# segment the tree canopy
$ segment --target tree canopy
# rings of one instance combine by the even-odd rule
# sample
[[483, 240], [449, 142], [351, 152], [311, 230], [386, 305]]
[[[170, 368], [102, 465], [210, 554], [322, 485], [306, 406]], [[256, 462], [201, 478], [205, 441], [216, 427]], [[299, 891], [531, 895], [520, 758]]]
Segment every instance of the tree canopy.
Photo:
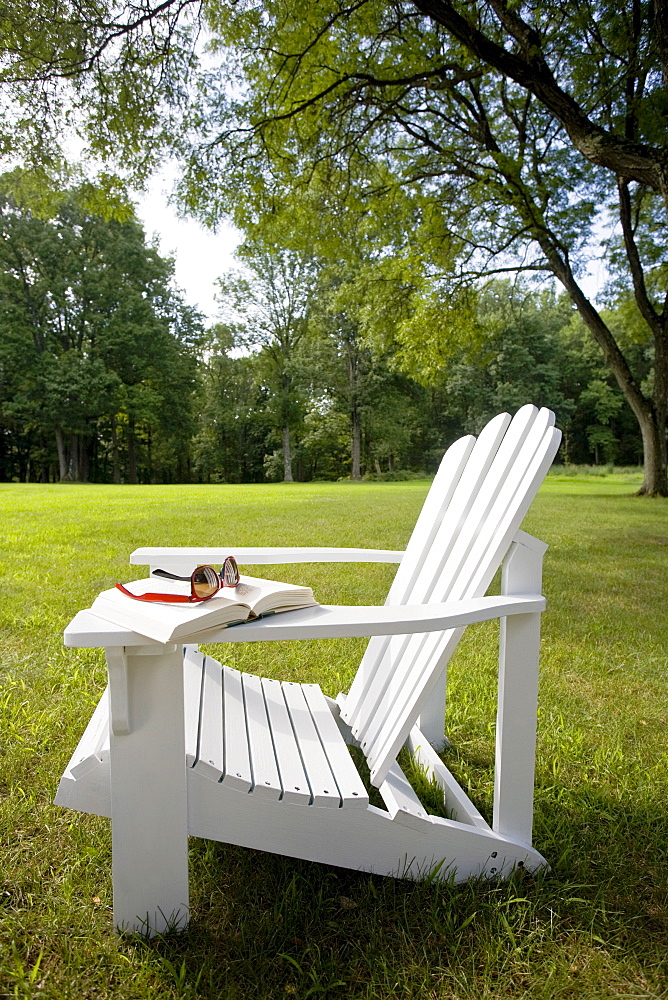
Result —
[[[244, 227], [302, 197], [328, 222], [333, 247], [344, 212], [373, 221], [366, 230], [375, 245], [363, 279], [379, 315], [392, 316], [407, 359], [430, 348], [432, 372], [457, 348], [456, 328], [470, 287], [507, 272], [554, 275], [564, 287], [638, 421], [644, 444], [646, 494], [666, 493], [666, 417], [668, 410], [668, 250], [665, 225], [668, 206], [668, 13], [665, 0], [633, 0], [625, 5], [589, 0], [576, 5], [550, 0], [531, 5], [489, 0], [462, 3], [443, 0], [317, 0], [305, 8], [289, 0], [255, 3], [212, 0], [57, 8], [52, 29], [45, 30], [45, 6], [19, 7], [6, 31], [2, 82], [47, 117], [56, 111], [79, 116], [82, 131], [99, 155], [120, 154], [140, 177], [167, 147], [183, 162], [182, 203], [209, 223], [228, 213]], [[610, 326], [605, 310], [586, 295], [581, 277], [594, 254], [604, 255], [612, 280], [607, 304], [631, 292], [634, 336]], [[209, 46], [198, 62], [198, 31]], [[370, 335], [375, 322], [368, 312], [362, 336]], [[60, 109], [44, 101], [50, 93], [59, 95]], [[68, 92], [56, 87], [59, 79], [72, 82]]]
[[6, 194], [0, 200], [0, 401], [6, 441], [11, 442], [8, 465], [33, 466], [33, 478], [48, 478], [50, 465], [57, 458], [60, 479], [87, 479], [95, 463], [98, 476], [107, 465], [114, 480], [120, 481], [122, 451], [127, 480], [137, 482], [138, 448], [153, 451], [140, 459], [170, 477], [159, 456], [162, 448], [174, 479], [183, 475], [191, 431], [189, 407], [202, 322], [171, 286], [173, 265], [148, 244], [137, 220], [105, 220], [82, 205], [87, 193], [75, 188], [64, 192], [51, 218], [40, 218]]
[[[379, 216], [399, 214], [404, 224], [403, 243], [387, 233], [382, 251], [407, 261], [410, 248], [435, 278], [463, 281], [509, 270], [552, 273], [563, 285], [602, 352], [639, 423], [645, 446], [647, 493], [666, 493], [666, 415], [668, 408], [668, 308], [665, 164], [667, 160], [665, 49], [658, 4], [637, 2], [621, 9], [615, 4], [512, 6], [495, 0], [473, 4], [365, 2], [348, 6], [324, 2], [313, 4], [302, 18], [288, 0], [258, 7], [207, 7], [209, 26], [227, 52], [232, 47], [247, 85], [236, 92], [218, 66], [208, 72], [199, 112], [201, 139], [191, 147], [185, 198], [206, 217], [233, 210], [228, 193], [247, 187], [246, 213], [270, 190], [329, 183]], [[631, 288], [655, 356], [652, 387], [583, 289], [581, 275], [596, 246], [596, 229], [615, 198], [621, 238], [604, 248], [617, 279]], [[223, 187], [214, 181], [222, 170], [236, 181]]]

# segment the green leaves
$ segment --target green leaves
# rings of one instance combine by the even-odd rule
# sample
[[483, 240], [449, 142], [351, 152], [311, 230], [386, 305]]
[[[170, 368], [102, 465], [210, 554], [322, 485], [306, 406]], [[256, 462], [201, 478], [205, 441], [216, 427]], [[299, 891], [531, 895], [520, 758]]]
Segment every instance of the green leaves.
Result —
[[[145, 243], [144, 232], [132, 216], [121, 222], [109, 200], [109, 187], [98, 189], [89, 183], [55, 194], [49, 212], [40, 218], [7, 194], [0, 203], [0, 401], [3, 417], [17, 437], [23, 436], [46, 477], [54, 460], [54, 444], [58, 446], [60, 477], [88, 478], [90, 457], [99, 455], [97, 433], [101, 424], [111, 428], [115, 464], [119, 462], [117, 424], [127, 429], [120, 443], [131, 447], [130, 435], [163, 431], [175, 442], [181, 433], [181, 452], [189, 434], [190, 395], [195, 382], [195, 360], [201, 323], [170, 286], [173, 265]], [[17, 175], [3, 178], [5, 190], [16, 185]], [[99, 204], [104, 214], [96, 214], [89, 206]], [[125, 216], [131, 211], [125, 202]]]

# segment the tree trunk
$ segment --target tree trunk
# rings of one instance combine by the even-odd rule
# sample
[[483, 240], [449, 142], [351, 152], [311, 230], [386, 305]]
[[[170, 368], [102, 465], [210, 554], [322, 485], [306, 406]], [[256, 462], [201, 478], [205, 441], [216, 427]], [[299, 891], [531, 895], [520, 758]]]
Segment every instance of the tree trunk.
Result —
[[643, 443], [644, 463], [644, 478], [638, 495], [655, 497], [659, 496], [663, 497], [668, 496], [667, 455], [666, 440], [666, 425], [665, 414], [662, 422], [655, 413], [651, 413], [639, 420]]
[[577, 282], [570, 266], [545, 234], [540, 234], [537, 239], [555, 275], [563, 285], [604, 356], [638, 422], [642, 434], [644, 457], [644, 480], [638, 495], [657, 496], [668, 496], [666, 432], [666, 415], [668, 388], [668, 338], [663, 330], [654, 334], [655, 357], [654, 362], [654, 400], [648, 399], [632, 372], [627, 361], [607, 325], [597, 310], [587, 298]]
[[121, 484], [121, 474], [119, 457], [118, 436], [116, 420], [112, 418], [111, 427], [111, 445], [113, 472], [113, 484]]
[[62, 429], [59, 424], [55, 426], [55, 436], [59, 465], [59, 478], [61, 482], [67, 481], [71, 479], [69, 474], [65, 446], [63, 438]]
[[91, 453], [93, 445], [92, 439], [86, 435], [79, 438], [78, 457], [78, 465], [77, 480], [81, 482], [88, 482], [89, 478]]
[[[147, 437], [147, 463], [148, 467], [147, 474], [147, 480], [150, 484], [154, 482], [152, 464], [152, 445], [151, 430], [149, 426]], [[179, 456], [177, 459], [177, 476], [181, 467], [181, 460]], [[178, 481], [182, 482], [183, 481], [179, 476]]]
[[137, 484], [136, 440], [135, 439], [135, 421], [133, 417], [128, 417], [127, 441], [128, 463], [128, 482], [131, 484]]
[[351, 479], [357, 481], [361, 480], [361, 423], [360, 414], [358, 408], [354, 406], [351, 411]]
[[284, 482], [293, 482], [292, 463], [290, 432], [289, 425], [285, 425], [282, 430], [282, 442], [284, 473]]
[[79, 440], [77, 435], [73, 433], [70, 437], [69, 453], [68, 458], [68, 479], [75, 481], [78, 479], [78, 466]]

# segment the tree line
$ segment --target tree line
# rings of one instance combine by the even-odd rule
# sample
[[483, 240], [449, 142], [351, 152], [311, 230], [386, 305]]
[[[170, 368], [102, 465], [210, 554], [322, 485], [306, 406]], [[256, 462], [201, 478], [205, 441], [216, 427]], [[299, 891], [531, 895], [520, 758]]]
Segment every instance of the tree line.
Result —
[[[276, 344], [261, 343], [261, 315], [234, 317], [235, 337], [260, 339], [240, 349], [257, 353], [269, 373], [282, 373], [269, 392], [286, 477], [300, 438], [301, 351], [318, 322], [344, 345], [349, 370], [320, 406], [350, 405], [352, 475], [367, 465], [363, 405], [354, 386], [364, 349], [418, 386], [435, 388], [445, 365], [457, 364], [463, 330], [477, 343], [480, 296], [492, 281], [511, 274], [557, 279], [631, 411], [642, 439], [645, 495], [668, 495], [666, 426], [668, 414], [668, 133], [664, 125], [668, 95], [668, 0], [511, 3], [503, 0], [316, 0], [306, 8], [292, 0], [248, 4], [209, 0], [103, 0], [93, 5], [19, 0], [7, 10], [0, 42], [0, 85], [8, 112], [0, 126], [2, 145], [48, 173], [58, 162], [63, 124], [74, 127], [93, 155], [141, 183], [166, 154], [181, 163], [180, 204], [208, 224], [230, 217], [246, 235], [250, 255], [268, 251], [279, 271], [284, 265], [278, 250], [297, 261], [308, 244], [323, 284], [302, 326], [284, 326]], [[610, 279], [604, 296], [588, 297], [582, 277], [592, 256], [603, 261]], [[602, 452], [610, 424], [603, 420], [594, 435]], [[323, 371], [333, 363], [325, 350]]]
[[[435, 283], [428, 313], [418, 316], [403, 307], [394, 282], [382, 281], [363, 247], [343, 260], [340, 244], [298, 205], [295, 218], [281, 217], [252, 229], [239, 250], [239, 270], [220, 277], [220, 322], [209, 328], [173, 285], [173, 265], [147, 240], [128, 203], [123, 219], [103, 214], [86, 185], [70, 186], [40, 215], [23, 205], [7, 180], [0, 204], [0, 475], [2, 481], [185, 482], [257, 482], [277, 480], [393, 479], [432, 473], [447, 445], [463, 432], [476, 433], [493, 414], [532, 402], [554, 408], [563, 431], [562, 462], [639, 464], [643, 445], [632, 413], [572, 304], [552, 286], [539, 289], [524, 281], [493, 278], [455, 306], [441, 303]], [[652, 372], [651, 348], [627, 295], [612, 304], [605, 317], [626, 341], [639, 371]]]
[[7, 193], [0, 193], [0, 474], [3, 480], [40, 481], [66, 480], [128, 482], [189, 478], [190, 444], [194, 426], [190, 397], [197, 383], [202, 320], [173, 287], [173, 264], [147, 242], [143, 230], [128, 207], [123, 221], [98, 214], [90, 204], [86, 185], [65, 192], [42, 218]]

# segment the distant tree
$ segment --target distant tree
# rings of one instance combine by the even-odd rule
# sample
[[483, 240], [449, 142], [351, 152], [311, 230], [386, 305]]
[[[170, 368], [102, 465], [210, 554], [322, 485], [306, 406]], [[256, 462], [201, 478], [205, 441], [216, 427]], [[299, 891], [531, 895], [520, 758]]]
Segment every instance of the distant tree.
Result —
[[476, 311], [477, 338], [463, 344], [443, 367], [442, 381], [450, 411], [458, 413], [463, 429], [476, 434], [493, 415], [503, 410], [513, 412], [529, 399], [538, 405], [546, 405], [555, 410], [561, 425], [569, 418], [573, 405], [564, 395], [562, 384], [559, 331], [570, 318], [572, 308], [566, 299], [558, 300], [553, 292], [535, 292], [525, 284], [514, 285], [506, 279], [490, 282], [480, 294]]
[[[106, 462], [100, 448], [109, 449], [114, 481], [120, 481], [119, 436], [125, 449], [127, 479], [136, 482], [138, 473], [137, 443], [140, 435], [148, 457], [161, 430], [172, 440], [174, 475], [186, 475], [191, 396], [196, 375], [196, 354], [201, 325], [198, 316], [186, 306], [171, 286], [172, 264], [146, 243], [143, 231], [136, 221], [105, 220], [81, 207], [78, 190], [64, 192], [56, 212], [49, 218], [38, 218], [7, 195], [0, 200], [0, 345], [2, 380], [0, 386], [2, 411], [9, 433], [33, 450], [33, 462], [49, 464], [49, 443], [55, 445], [59, 479], [88, 479], [92, 461], [100, 467]], [[100, 427], [108, 427], [108, 441], [101, 442]], [[153, 473], [147, 456], [144, 473], [150, 479]]]
[[308, 329], [316, 281], [316, 266], [312, 251], [306, 246], [293, 247], [281, 243], [279, 234], [272, 232], [273, 227], [249, 236], [237, 251], [237, 256], [246, 269], [243, 276], [231, 274], [219, 279], [219, 298], [222, 314], [236, 318], [239, 339], [245, 346], [258, 352], [256, 369], [261, 373], [269, 394], [267, 410], [281, 439], [284, 481], [293, 481], [292, 456], [292, 436], [303, 415], [302, 389], [304, 382], [302, 372], [304, 357], [301, 349]]
[[196, 476], [200, 481], [234, 483], [263, 481], [267, 441], [272, 431], [272, 422], [268, 410], [268, 390], [263, 386], [256, 355], [234, 356], [235, 342], [234, 333], [224, 324], [216, 324], [207, 334], [205, 357], [201, 379], [202, 384], [197, 433], [193, 441], [193, 462]]

